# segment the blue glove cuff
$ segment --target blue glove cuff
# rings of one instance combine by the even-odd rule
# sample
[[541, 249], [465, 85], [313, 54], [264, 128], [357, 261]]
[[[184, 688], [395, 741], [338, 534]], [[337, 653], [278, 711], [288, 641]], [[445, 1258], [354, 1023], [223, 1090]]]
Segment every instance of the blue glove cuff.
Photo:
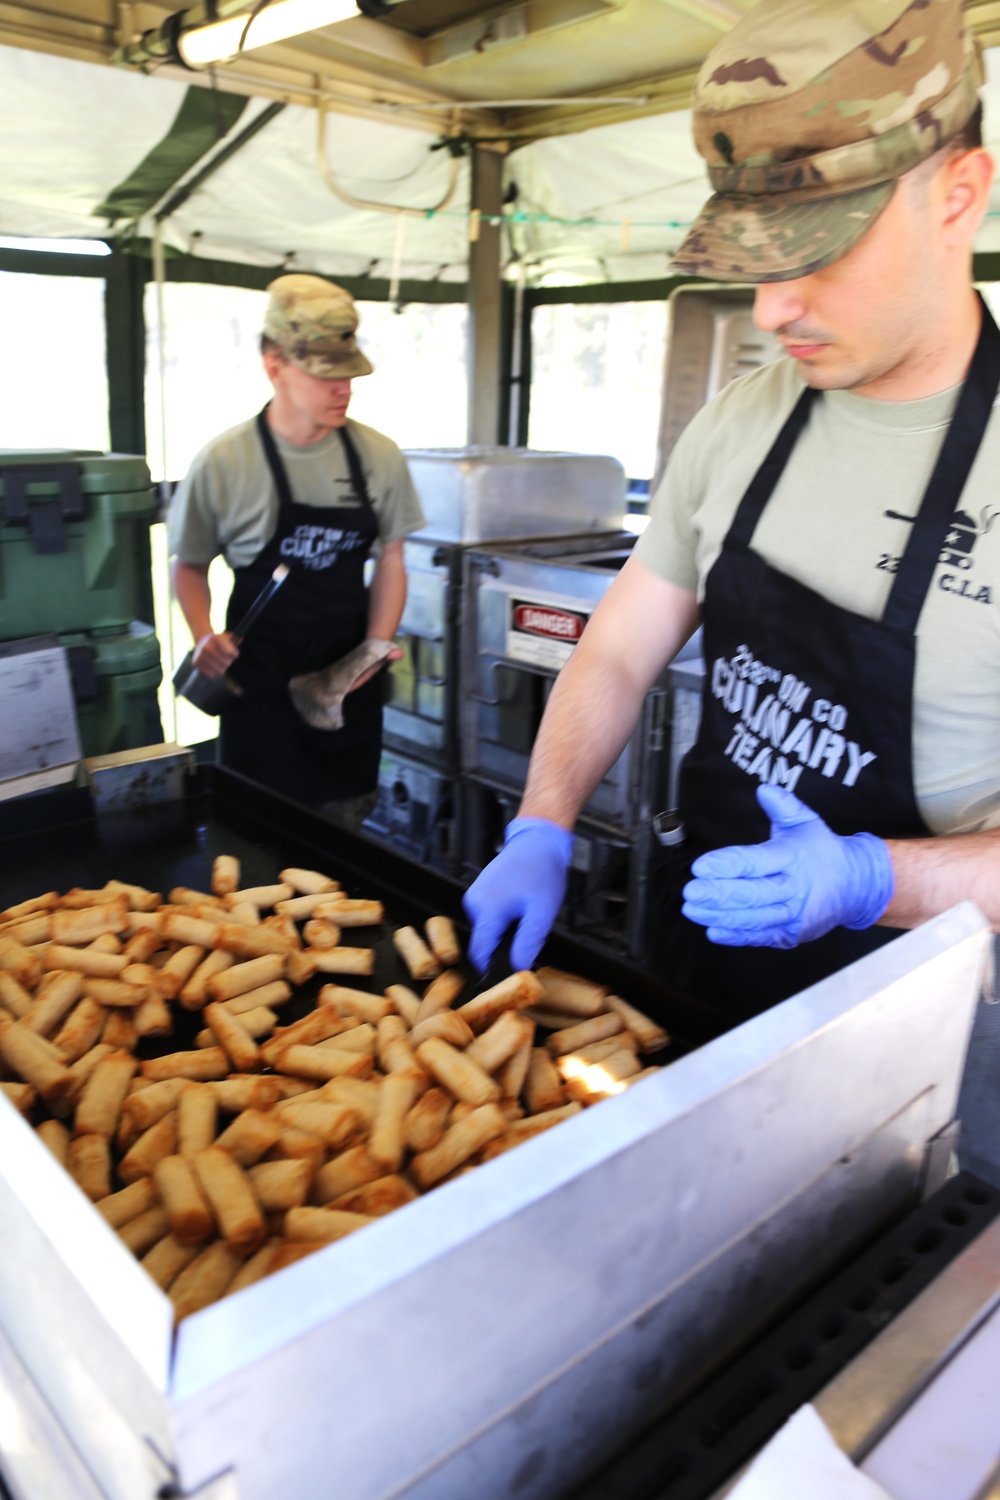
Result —
[[884, 840], [868, 833], [860, 833], [845, 839], [859, 867], [858, 902], [852, 920], [845, 920], [842, 925], [851, 930], [862, 930], [874, 925], [884, 913], [895, 892], [895, 874], [888, 846]]
[[532, 817], [517, 817], [508, 824], [505, 831], [504, 846], [509, 845], [519, 834], [531, 831], [537, 836], [543, 836], [551, 852], [564, 868], [568, 869], [572, 857], [573, 839], [572, 831], [548, 819]]

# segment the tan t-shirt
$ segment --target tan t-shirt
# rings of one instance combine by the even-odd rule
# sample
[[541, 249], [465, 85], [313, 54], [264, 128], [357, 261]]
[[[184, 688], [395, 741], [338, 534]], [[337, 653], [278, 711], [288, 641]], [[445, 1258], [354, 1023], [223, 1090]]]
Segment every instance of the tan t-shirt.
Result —
[[[274, 534], [280, 505], [254, 418], [222, 433], [199, 452], [170, 504], [167, 520], [169, 553], [185, 564], [206, 565], [221, 553], [232, 568], [249, 565]], [[427, 524], [402, 452], [391, 439], [369, 427], [349, 419], [347, 425], [358, 452], [378, 524], [380, 544], [399, 540]], [[286, 468], [294, 501], [308, 506], [361, 505], [354, 498], [343, 444], [336, 430], [314, 445], [294, 446], [275, 436], [276, 446]]]
[[[922, 400], [900, 403], [880, 402], [845, 391], [827, 392], [818, 400], [754, 535], [753, 548], [769, 563], [841, 607], [877, 620], [882, 615], [893, 577], [958, 396], [958, 387]], [[996, 408], [960, 503], [919, 620], [914, 695], [913, 732], [914, 782], [921, 814], [932, 832], [966, 832], [1000, 825], [1000, 421]], [[739, 501], [803, 388], [794, 362], [784, 359], [731, 383], [690, 422], [677, 445], [651, 507], [651, 523], [636, 545], [636, 556], [657, 575], [703, 596], [705, 579], [719, 551]]]

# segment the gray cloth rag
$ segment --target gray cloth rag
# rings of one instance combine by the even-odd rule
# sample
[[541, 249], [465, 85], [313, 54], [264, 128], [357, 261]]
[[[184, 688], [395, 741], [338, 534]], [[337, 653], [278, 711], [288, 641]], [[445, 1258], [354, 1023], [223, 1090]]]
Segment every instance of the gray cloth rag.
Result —
[[372, 667], [384, 661], [393, 647], [393, 642], [371, 638], [366, 640], [345, 656], [320, 671], [296, 676], [289, 681], [289, 692], [296, 710], [307, 724], [320, 730], [337, 730], [343, 726], [343, 700], [359, 677]]

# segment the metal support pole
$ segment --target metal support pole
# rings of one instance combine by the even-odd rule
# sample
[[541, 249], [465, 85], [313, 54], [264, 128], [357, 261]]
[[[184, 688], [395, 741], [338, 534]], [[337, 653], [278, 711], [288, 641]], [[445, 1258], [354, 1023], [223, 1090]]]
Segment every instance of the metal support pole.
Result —
[[523, 330], [523, 317], [525, 286], [525, 269], [522, 261], [518, 266], [518, 275], [513, 287], [505, 287], [504, 310], [504, 352], [506, 409], [503, 415], [508, 444], [518, 447], [521, 427]]
[[469, 321], [467, 442], [474, 445], [495, 445], [507, 436], [501, 432], [501, 289], [500, 266], [501, 231], [499, 224], [488, 221], [499, 218], [502, 206], [503, 155], [477, 145], [472, 153], [471, 204], [468, 293]]
[[158, 418], [157, 427], [160, 471], [163, 479], [171, 479], [167, 441], [166, 395], [165, 387], [166, 371], [166, 339], [164, 289], [166, 277], [162, 235], [163, 228], [162, 220], [156, 219], [152, 245], [155, 288], [156, 324], [155, 345], [158, 400]]
[[514, 284], [501, 279], [500, 360], [499, 407], [498, 412], [498, 442], [502, 445], [517, 446], [517, 406], [519, 397], [518, 350], [516, 346], [516, 334], [518, 325], [515, 311], [517, 290]]
[[532, 335], [532, 315], [535, 304], [533, 290], [527, 287], [521, 297], [518, 315], [520, 335], [517, 429], [514, 441], [519, 446], [528, 447], [533, 346]]
[[[146, 454], [145, 413], [145, 349], [144, 290], [149, 264], [141, 257], [114, 249], [108, 260], [105, 284], [105, 324], [110, 443], [112, 452], [139, 455]], [[136, 607], [136, 619], [153, 624], [155, 619], [152, 573], [144, 569], [140, 573], [139, 596]]]

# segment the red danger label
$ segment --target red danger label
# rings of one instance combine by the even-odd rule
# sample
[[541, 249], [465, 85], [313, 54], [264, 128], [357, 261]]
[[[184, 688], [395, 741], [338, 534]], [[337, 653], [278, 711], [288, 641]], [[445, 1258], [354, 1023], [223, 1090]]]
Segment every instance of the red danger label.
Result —
[[513, 608], [513, 623], [516, 630], [544, 638], [574, 644], [580, 639], [587, 621], [586, 615], [545, 606], [537, 603], [515, 601]]

